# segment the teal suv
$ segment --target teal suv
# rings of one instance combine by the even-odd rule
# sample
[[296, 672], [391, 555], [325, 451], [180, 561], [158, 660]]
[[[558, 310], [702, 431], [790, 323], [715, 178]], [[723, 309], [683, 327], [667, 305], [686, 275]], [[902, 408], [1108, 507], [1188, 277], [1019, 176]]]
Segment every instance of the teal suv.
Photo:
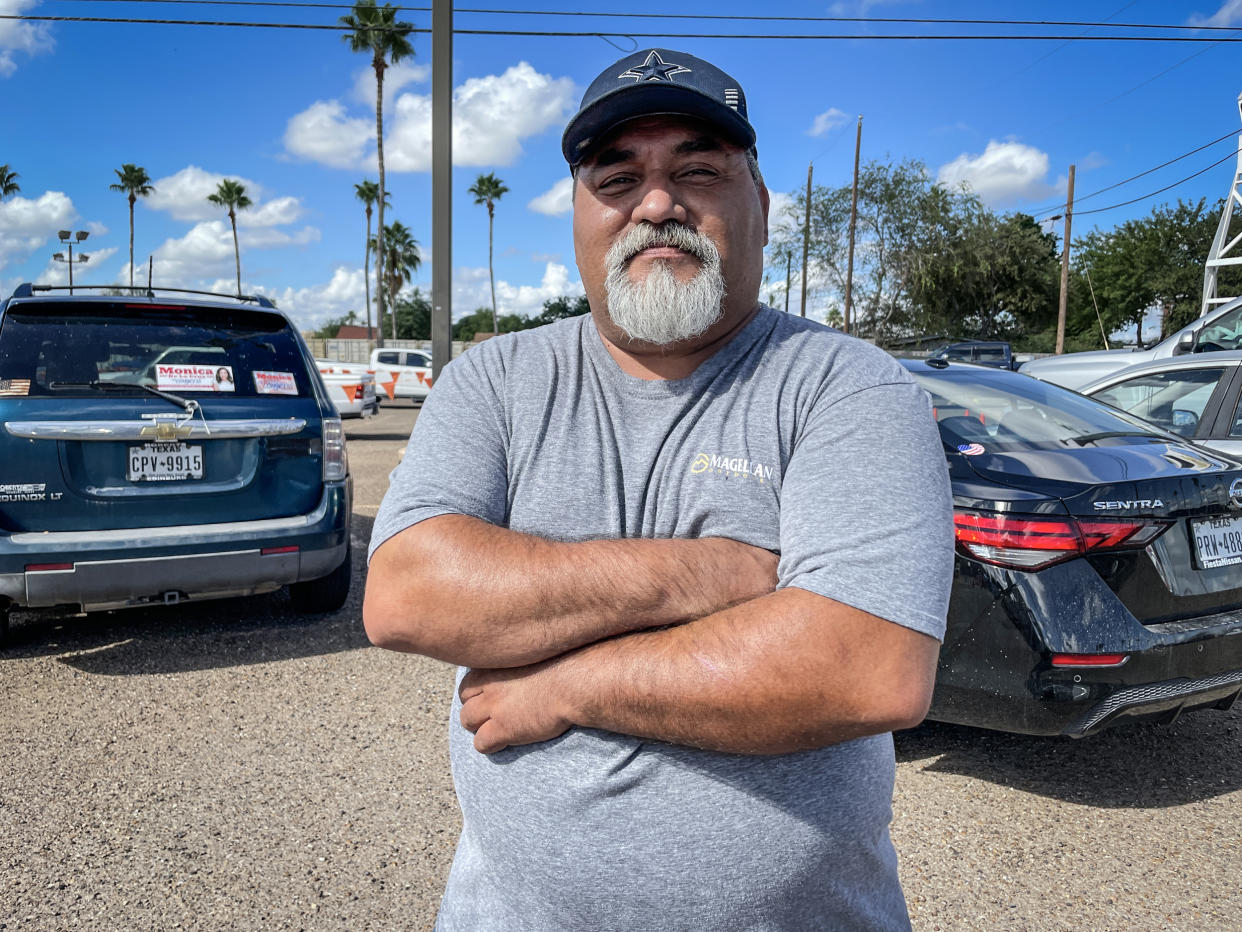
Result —
[[25, 284], [0, 305], [0, 637], [7, 633], [9, 611], [15, 607], [93, 611], [265, 593], [287, 585], [295, 608], [310, 612], [336, 610], [349, 593], [351, 485], [342, 426], [305, 344], [291, 322], [264, 298], [225, 297], [167, 290], [103, 295]]

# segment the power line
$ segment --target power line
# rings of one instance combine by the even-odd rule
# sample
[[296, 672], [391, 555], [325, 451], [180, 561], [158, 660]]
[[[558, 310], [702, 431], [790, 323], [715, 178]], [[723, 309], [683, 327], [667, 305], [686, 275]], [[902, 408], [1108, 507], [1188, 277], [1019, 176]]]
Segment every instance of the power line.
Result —
[[[957, 35], [939, 34], [763, 34], [630, 32], [470, 29], [453, 29], [454, 34], [515, 37], [602, 38], [613, 34], [634, 38], [722, 39], [831, 41], [836, 40], [959, 41], [996, 41], [1179, 42], [1183, 43], [1242, 42], [1242, 36], [1212, 37], [1149, 35], [1132, 36], [968, 34]], [[91, 17], [12, 14], [0, 14], [0, 20], [44, 22], [89, 22], [123, 24], [204, 26], [244, 28], [279, 28], [345, 31], [360, 31], [354, 27], [341, 25], [239, 21], [185, 20], [127, 17]], [[431, 29], [414, 27], [407, 32], [430, 33]]]
[[[1106, 207], [1083, 211], [1074, 211], [1074, 216], [1082, 216], [1104, 212], [1127, 206], [1149, 199], [1202, 175], [1213, 168], [1227, 161], [1242, 152], [1242, 147], [1200, 170], [1173, 183], [1150, 193], [1133, 199]], [[1036, 222], [1043, 223], [1061, 219], [1061, 215], [1042, 217]]]
[[[797, 22], [825, 22], [871, 24], [950, 25], [988, 25], [1097, 28], [1105, 27], [1144, 30], [1197, 30], [1242, 33], [1240, 26], [1189, 26], [1181, 24], [1125, 23], [1046, 20], [947, 18], [867, 17], [707, 14], [663, 13], [599, 11], [520, 10], [489, 8], [456, 8], [455, 13], [493, 15], [650, 19], [672, 19], [688, 21]], [[68, 2], [183, 3], [187, 4], [352, 9], [354, 4], [299, 2], [276, 0], [61, 0]], [[395, 6], [396, 11], [430, 13], [431, 7]], [[1122, 10], [1134, 4], [1129, 2]]]
[[[1217, 144], [1231, 137], [1239, 135], [1239, 130], [1235, 129], [1211, 141], [1178, 156], [1137, 174], [1077, 198], [1075, 203], [1079, 203], [1148, 175]], [[1031, 214], [1036, 216], [1049, 211], [1061, 209], [1062, 204], [1058, 204], [1032, 210]]]

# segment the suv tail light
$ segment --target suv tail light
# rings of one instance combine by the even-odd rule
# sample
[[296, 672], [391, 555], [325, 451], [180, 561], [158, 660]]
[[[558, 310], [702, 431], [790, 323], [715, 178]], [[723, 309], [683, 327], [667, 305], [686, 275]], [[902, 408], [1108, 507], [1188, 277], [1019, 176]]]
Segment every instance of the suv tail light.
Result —
[[323, 480], [331, 481], [344, 479], [348, 473], [348, 466], [346, 446], [341, 418], [324, 418], [322, 422], [323, 452]]
[[1174, 522], [1157, 519], [1079, 520], [1071, 517], [1011, 516], [994, 513], [957, 510], [955, 514], [955, 532], [958, 545], [970, 556], [984, 563], [1026, 570], [1042, 568], [1089, 553], [1142, 548], [1162, 533]]

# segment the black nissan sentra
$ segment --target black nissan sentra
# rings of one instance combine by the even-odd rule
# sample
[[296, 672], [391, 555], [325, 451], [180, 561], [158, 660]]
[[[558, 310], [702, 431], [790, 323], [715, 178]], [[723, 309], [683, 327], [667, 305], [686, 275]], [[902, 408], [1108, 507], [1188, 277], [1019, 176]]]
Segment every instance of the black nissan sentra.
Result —
[[1191, 709], [1229, 709], [1242, 691], [1242, 463], [1071, 391], [1016, 373], [974, 365], [902, 360], [931, 398], [948, 459], [954, 498], [957, 553], [950, 611], [929, 718], [1020, 733], [1081, 736], [1139, 718], [1169, 722]]

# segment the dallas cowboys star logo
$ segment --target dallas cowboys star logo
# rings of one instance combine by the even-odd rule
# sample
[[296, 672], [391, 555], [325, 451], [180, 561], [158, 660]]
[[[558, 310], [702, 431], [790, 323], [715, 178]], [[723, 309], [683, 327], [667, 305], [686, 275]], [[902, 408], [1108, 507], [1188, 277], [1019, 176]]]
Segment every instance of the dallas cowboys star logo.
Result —
[[684, 73], [690, 73], [691, 69], [675, 63], [665, 63], [657, 51], [651, 51], [642, 65], [628, 70], [618, 75], [618, 79], [633, 78], [636, 82], [651, 81], [670, 81], [672, 75]]

